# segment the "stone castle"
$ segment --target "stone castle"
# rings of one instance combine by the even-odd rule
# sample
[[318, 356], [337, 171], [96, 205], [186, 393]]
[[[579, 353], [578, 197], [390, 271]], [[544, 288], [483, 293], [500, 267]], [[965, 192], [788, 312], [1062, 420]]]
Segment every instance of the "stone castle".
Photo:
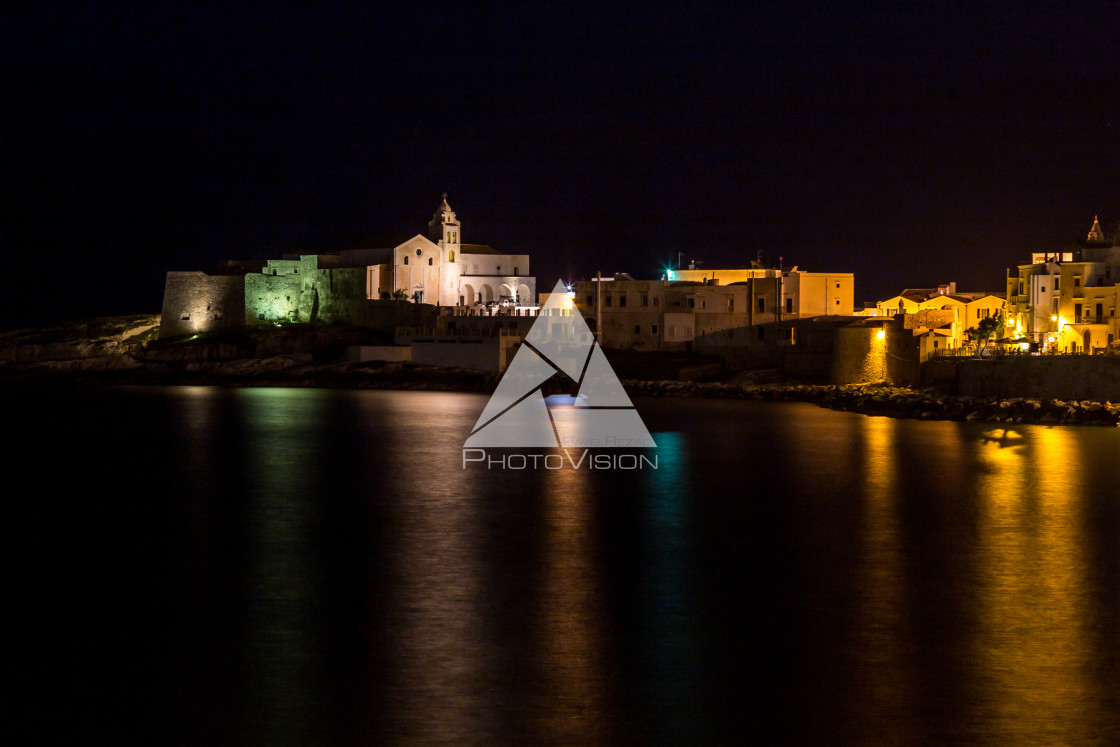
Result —
[[249, 262], [228, 261], [213, 272], [177, 271], [167, 272], [159, 337], [167, 338], [238, 327], [286, 323], [333, 322], [391, 330], [400, 326], [423, 326], [440, 307], [454, 307], [460, 314], [497, 303], [515, 307], [532, 305], [536, 297], [536, 279], [530, 275], [528, 254], [503, 254], [486, 245], [462, 243], [461, 224], [444, 196], [428, 225], [428, 233], [375, 239], [365, 246], [332, 254], [289, 254], [277, 259]]

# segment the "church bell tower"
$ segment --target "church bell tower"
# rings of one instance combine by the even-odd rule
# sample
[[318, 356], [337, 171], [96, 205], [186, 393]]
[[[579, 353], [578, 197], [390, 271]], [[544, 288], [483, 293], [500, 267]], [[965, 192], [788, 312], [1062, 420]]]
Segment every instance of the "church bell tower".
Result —
[[440, 246], [447, 253], [453, 252], [458, 255], [460, 244], [460, 224], [456, 217], [455, 213], [450, 207], [446, 199], [447, 194], [443, 192], [441, 205], [437, 209], [429, 223], [429, 239]]

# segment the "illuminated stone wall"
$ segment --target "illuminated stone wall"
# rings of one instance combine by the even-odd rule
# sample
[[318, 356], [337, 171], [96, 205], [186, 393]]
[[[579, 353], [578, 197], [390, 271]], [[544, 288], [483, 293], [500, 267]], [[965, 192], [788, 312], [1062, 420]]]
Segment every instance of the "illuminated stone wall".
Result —
[[302, 281], [299, 305], [299, 321], [361, 325], [365, 323], [372, 302], [367, 299], [367, 271], [365, 267], [317, 269], [301, 275]]
[[198, 271], [172, 271], [166, 275], [160, 330], [160, 337], [165, 339], [179, 336], [242, 326], [245, 321], [245, 281], [243, 275], [211, 275]]
[[836, 384], [875, 382], [887, 380], [887, 342], [884, 335], [883, 339], [879, 339], [878, 328], [867, 326], [851, 326], [837, 329], [832, 353], [830, 382]]
[[244, 322], [250, 326], [292, 321], [308, 321], [299, 317], [298, 313], [302, 283], [300, 274], [269, 275], [257, 273], [245, 275], [245, 301]]

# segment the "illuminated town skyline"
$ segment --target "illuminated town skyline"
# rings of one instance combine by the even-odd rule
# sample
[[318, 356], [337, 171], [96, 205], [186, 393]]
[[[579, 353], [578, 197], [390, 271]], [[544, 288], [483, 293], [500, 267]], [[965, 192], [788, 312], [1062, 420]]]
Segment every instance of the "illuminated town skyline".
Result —
[[794, 2], [736, 10], [699, 4], [685, 11], [571, 7], [504, 12], [407, 8], [390, 12], [274, 9], [266, 17], [235, 8], [198, 10], [155, 4], [133, 13], [24, 14], [5, 28], [7, 125], [3, 157], [12, 191], [3, 216], [5, 244], [21, 276], [44, 281], [19, 283], [5, 326], [38, 318], [158, 310], [164, 272], [205, 267], [220, 259], [273, 257], [287, 251], [332, 252], [374, 234], [412, 230], [443, 191], [484, 240], [502, 252], [531, 254], [542, 283], [622, 271], [649, 278], [680, 256], [714, 267], [738, 267], [758, 257], [813, 271], [854, 272], [856, 304], [887, 297], [902, 288], [953, 281], [976, 290], [1001, 291], [1006, 271], [1031, 252], [1059, 250], [1097, 213], [1106, 231], [1114, 230], [1120, 156], [1120, 68], [1114, 7], [1090, 1], [1072, 9], [1000, 4], [895, 8], [872, 15]]

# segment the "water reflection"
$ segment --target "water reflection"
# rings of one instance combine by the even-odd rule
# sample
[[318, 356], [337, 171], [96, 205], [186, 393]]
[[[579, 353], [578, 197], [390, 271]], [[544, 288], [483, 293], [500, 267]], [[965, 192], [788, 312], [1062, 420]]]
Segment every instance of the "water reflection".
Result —
[[1008, 447], [1006, 433], [1001, 441], [982, 440], [977, 449], [980, 472], [978, 493], [982, 508], [977, 567], [979, 629], [975, 640], [978, 669], [982, 677], [977, 718], [989, 721], [1010, 742], [1077, 743], [1100, 736], [1087, 708], [1093, 693], [1085, 675], [1091, 665], [1085, 629], [1088, 583], [1079, 518], [1083, 509], [1080, 459], [1070, 429], [1029, 427]]
[[543, 486], [544, 518], [544, 550], [539, 614], [541, 635], [541, 680], [534, 689], [541, 700], [536, 710], [541, 719], [534, 730], [537, 735], [548, 735], [548, 741], [559, 744], [598, 744], [607, 742], [606, 697], [607, 689], [602, 634], [606, 623], [599, 616], [603, 606], [599, 569], [595, 561], [590, 492], [587, 483], [588, 471], [558, 470], [548, 474]]
[[[1120, 516], [1117, 430], [1014, 426], [1016, 436], [985, 426], [872, 418], [800, 406], [678, 400], [641, 404], [642, 418], [655, 427], [659, 471], [462, 469], [460, 447], [487, 398], [413, 392], [146, 389], [50, 399], [45, 407], [8, 402], [16, 431], [34, 434], [30, 449], [17, 444], [13, 464], [32, 463], [77, 503], [34, 500], [19, 523], [32, 529], [36, 559], [65, 536], [53, 559], [60, 583], [26, 598], [25, 609], [45, 610], [21, 631], [41, 660], [40, 690], [50, 693], [56, 671], [92, 670], [80, 683], [88, 711], [122, 724], [149, 710], [157, 732], [188, 742], [409, 743], [743, 743], [1120, 743]], [[83, 646], [39, 631], [83, 619]], [[120, 494], [83, 511], [91, 484], [113, 481]], [[135, 487], [114, 474], [122, 453], [146, 469]], [[127, 659], [118, 690], [98, 686]], [[81, 469], [58, 470], [59, 452], [73, 455]], [[58, 703], [43, 697], [30, 712], [49, 715]], [[112, 606], [117, 618], [89, 614]]]
[[640, 512], [641, 524], [636, 529], [642, 538], [640, 562], [642, 569], [640, 593], [641, 604], [638, 648], [643, 655], [639, 665], [645, 676], [641, 687], [640, 709], [644, 716], [643, 731], [668, 744], [681, 744], [697, 739], [702, 724], [701, 703], [703, 688], [699, 671], [700, 653], [697, 635], [696, 601], [692, 597], [691, 537], [694, 530], [691, 519], [691, 502], [695, 499], [688, 487], [696, 483], [688, 459], [686, 435], [679, 432], [660, 432], [653, 435], [657, 445], [658, 469], [645, 471]]
[[916, 711], [912, 684], [905, 675], [913, 665], [907, 642], [907, 630], [912, 622], [905, 592], [905, 565], [902, 553], [902, 531], [900, 525], [900, 505], [903, 495], [903, 471], [898, 462], [899, 421], [893, 418], [866, 417], [859, 420], [863, 461], [863, 517], [859, 606], [857, 625], [859, 656], [856, 675], [860, 696], [856, 702], [863, 713], [855, 720], [864, 724], [879, 723], [892, 726], [903, 722]]
[[[389, 719], [391, 733], [409, 743], [447, 743], [466, 733], [478, 739], [494, 732], [499, 715], [490, 688], [497, 654], [487, 641], [485, 612], [489, 582], [484, 561], [486, 537], [479, 510], [488, 489], [485, 481], [452, 479], [459, 467], [454, 441], [447, 436], [478, 416], [463, 407], [464, 395], [409, 393], [368, 393], [355, 402], [361, 426], [379, 434], [378, 445], [389, 453], [376, 474], [369, 475], [370, 498], [389, 503], [386, 515], [392, 519], [391, 545], [385, 590], [391, 597], [383, 602], [389, 618], [366, 634], [389, 637], [384, 689], [390, 701], [387, 708], [377, 710]], [[433, 475], [445, 475], [446, 479], [432, 480]]]
[[314, 733], [314, 726], [322, 721], [321, 704], [313, 697], [321, 692], [312, 686], [315, 664], [322, 654], [315, 636], [317, 591], [311, 559], [318, 513], [315, 497], [322, 482], [317, 458], [326, 445], [326, 424], [321, 412], [327, 393], [311, 390], [283, 389], [248, 389], [237, 392], [241, 428], [240, 441], [249, 514], [249, 578], [251, 605], [249, 612], [250, 659], [248, 663], [252, 697], [251, 733], [273, 744], [306, 742]]

